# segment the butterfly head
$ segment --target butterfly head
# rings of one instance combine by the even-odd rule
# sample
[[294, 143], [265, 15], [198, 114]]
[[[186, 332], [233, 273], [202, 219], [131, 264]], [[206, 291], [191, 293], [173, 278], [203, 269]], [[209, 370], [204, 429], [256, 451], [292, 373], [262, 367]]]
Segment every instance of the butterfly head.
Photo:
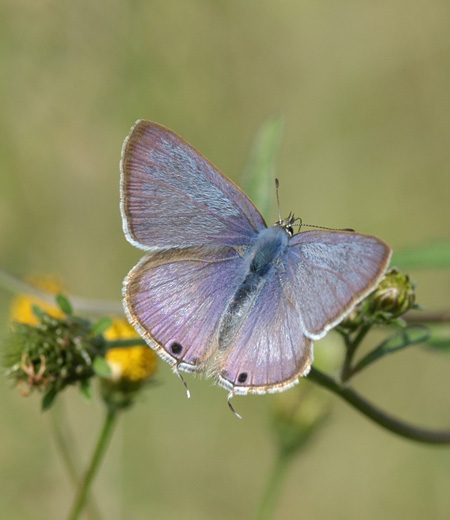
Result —
[[294, 233], [294, 226], [298, 226], [300, 228], [302, 224], [302, 222], [301, 218], [296, 218], [291, 212], [286, 219], [282, 219], [280, 218], [275, 224], [276, 226], [280, 226], [281, 227], [285, 230], [289, 237], [292, 237]]

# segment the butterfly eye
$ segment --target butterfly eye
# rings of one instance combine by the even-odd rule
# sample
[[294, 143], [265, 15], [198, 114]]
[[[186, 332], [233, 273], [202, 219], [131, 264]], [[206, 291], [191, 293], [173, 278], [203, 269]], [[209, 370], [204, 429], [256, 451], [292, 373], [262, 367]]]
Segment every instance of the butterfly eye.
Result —
[[171, 346], [170, 348], [173, 354], [176, 355], [180, 354], [181, 353], [183, 348], [181, 344], [177, 342], [174, 342]]
[[247, 380], [248, 374], [245, 372], [241, 372], [238, 377], [238, 381], [239, 383], [243, 383]]

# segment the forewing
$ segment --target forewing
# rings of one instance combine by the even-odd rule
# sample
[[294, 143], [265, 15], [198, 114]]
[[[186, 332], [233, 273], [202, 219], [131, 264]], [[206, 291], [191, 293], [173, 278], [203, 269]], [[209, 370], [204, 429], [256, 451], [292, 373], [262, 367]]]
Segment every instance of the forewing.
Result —
[[238, 285], [242, 281], [245, 269], [242, 259], [233, 248], [205, 249], [198, 248], [178, 251], [164, 251], [144, 257], [131, 271], [124, 282], [124, 305], [129, 320], [144, 339], [162, 358], [174, 367], [187, 371], [198, 371], [203, 369], [202, 364], [211, 349], [217, 348], [217, 335], [221, 318]]
[[262, 394], [282, 391], [296, 384], [299, 377], [308, 374], [313, 358], [312, 341], [303, 334], [297, 309], [285, 296], [284, 286], [289, 282], [283, 269], [274, 268], [270, 273], [254, 303], [243, 320], [241, 328], [237, 331], [231, 344], [224, 353], [220, 353], [214, 367], [219, 384], [237, 394], [244, 395], [250, 393]]
[[356, 304], [372, 291], [383, 277], [391, 256], [391, 250], [385, 243], [375, 237], [348, 232], [322, 231], [309, 231], [299, 233], [292, 238], [284, 258], [285, 269], [289, 276], [289, 284], [286, 288], [287, 295], [297, 308], [305, 334], [313, 339], [319, 339], [344, 318]]
[[257, 231], [266, 227], [264, 219], [253, 204], [243, 192], [192, 146], [170, 130], [152, 122], [140, 120], [133, 127], [123, 146], [121, 165], [121, 209], [124, 231], [128, 240], [135, 246], [148, 250], [168, 249], [172, 247], [185, 248], [209, 245], [232, 246], [248, 245], [255, 237]]

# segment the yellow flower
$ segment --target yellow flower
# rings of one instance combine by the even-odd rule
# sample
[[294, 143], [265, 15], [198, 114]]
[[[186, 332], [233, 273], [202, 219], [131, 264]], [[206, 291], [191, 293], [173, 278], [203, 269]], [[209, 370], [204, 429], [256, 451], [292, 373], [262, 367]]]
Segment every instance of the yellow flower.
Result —
[[[147, 346], [133, 346], [131, 347], [117, 347], [108, 350], [105, 357], [113, 372], [112, 379], [116, 381], [122, 380], [126, 380], [130, 382], [140, 382], [145, 380], [152, 376], [156, 371], [157, 359], [156, 353]], [[105, 331], [104, 335], [106, 340], [111, 341], [127, 339], [139, 338], [139, 334], [135, 330], [124, 318], [114, 317], [112, 325]]]
[[[15, 321], [32, 325], [37, 325], [39, 321], [33, 312], [33, 305], [37, 305], [54, 318], [62, 318], [65, 316], [56, 304], [52, 304], [41, 298], [35, 295], [25, 294], [17, 294], [12, 301], [10, 316], [11, 321]], [[56, 295], [64, 290], [62, 283], [55, 275], [46, 275], [44, 276], [33, 276], [28, 278], [27, 281], [36, 288], [45, 293]]]
[[154, 351], [147, 346], [136, 346], [132, 347], [121, 347], [109, 349], [105, 357], [112, 370], [112, 379], [116, 381], [124, 380], [135, 383], [142, 382], [149, 378], [155, 373], [157, 364], [157, 357]]
[[113, 321], [110, 327], [105, 331], [104, 336], [108, 341], [113, 341], [121, 339], [129, 339], [138, 338], [139, 336], [135, 329], [128, 323], [125, 319], [114, 316]]
[[[107, 406], [117, 409], [123, 409], [133, 404], [139, 392], [156, 371], [157, 365], [157, 354], [147, 345], [135, 345], [127, 347], [112, 347], [105, 353], [105, 359], [111, 370], [110, 376], [101, 376], [101, 394]], [[115, 317], [111, 326], [105, 331], [104, 336], [107, 341], [131, 340], [130, 344], [142, 342], [133, 327], [124, 319]]]

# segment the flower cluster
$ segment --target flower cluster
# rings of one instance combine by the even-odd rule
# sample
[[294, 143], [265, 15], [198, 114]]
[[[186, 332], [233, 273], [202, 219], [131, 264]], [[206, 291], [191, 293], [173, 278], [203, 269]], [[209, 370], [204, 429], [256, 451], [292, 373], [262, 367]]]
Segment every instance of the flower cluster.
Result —
[[[142, 341], [134, 330], [123, 318], [104, 318], [94, 323], [88, 320], [75, 315], [67, 298], [58, 293], [56, 298], [57, 304], [50, 304], [36, 296], [18, 295], [13, 302], [11, 315], [12, 327], [3, 356], [3, 364], [7, 369], [7, 374], [15, 383], [23, 395], [29, 395], [31, 391], [36, 390], [44, 393], [43, 408], [48, 408], [53, 402], [58, 393], [70, 385], [78, 385], [86, 395], [90, 395], [90, 382], [96, 375], [100, 381], [101, 394], [108, 406], [124, 407], [132, 403], [138, 390], [153, 376], [156, 370], [156, 355], [147, 345], [137, 345]], [[38, 284], [40, 289], [49, 292], [60, 290], [61, 285], [48, 278]], [[123, 343], [123, 339], [135, 345], [115, 348], [114, 344]]]

